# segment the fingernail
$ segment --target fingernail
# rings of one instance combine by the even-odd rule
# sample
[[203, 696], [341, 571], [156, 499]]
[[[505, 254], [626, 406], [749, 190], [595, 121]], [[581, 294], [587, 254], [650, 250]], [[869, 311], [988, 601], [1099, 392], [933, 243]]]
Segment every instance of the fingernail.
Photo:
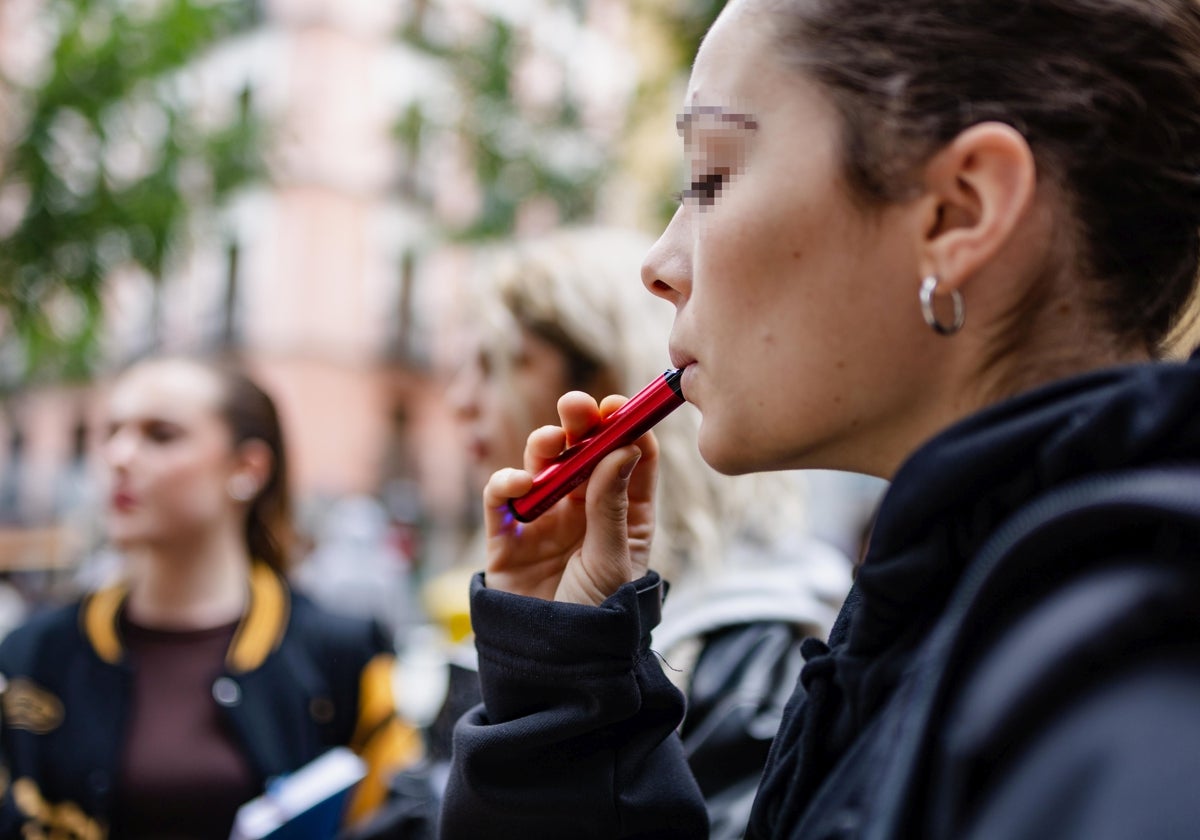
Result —
[[619, 472], [619, 475], [622, 480], [628, 479], [632, 473], [640, 459], [640, 452], [622, 465]]

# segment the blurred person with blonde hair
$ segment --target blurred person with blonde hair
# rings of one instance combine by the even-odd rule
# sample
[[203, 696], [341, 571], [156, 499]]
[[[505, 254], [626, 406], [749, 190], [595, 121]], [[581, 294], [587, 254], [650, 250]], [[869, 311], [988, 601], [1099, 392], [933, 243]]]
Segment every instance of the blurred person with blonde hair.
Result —
[[[755, 786], [783, 708], [802, 663], [796, 642], [807, 635], [826, 636], [849, 584], [850, 560], [829, 544], [812, 538], [805, 523], [804, 477], [796, 472], [734, 477], [720, 475], [704, 463], [694, 447], [699, 415], [687, 404], [655, 427], [659, 443], [658, 536], [652, 545], [651, 566], [673, 585], [652, 643], [670, 676], [688, 696], [688, 713], [680, 729], [686, 752], [710, 807], [714, 837], [738, 837], [744, 830]], [[673, 307], [648, 296], [635, 280], [651, 240], [630, 230], [580, 227], [483, 249], [466, 303], [464, 330], [470, 349], [448, 392], [466, 434], [479, 488], [496, 469], [521, 465], [526, 436], [537, 426], [558, 424], [556, 405], [560, 394], [577, 389], [598, 398], [613, 393], [632, 395], [663, 372]], [[483, 565], [482, 545], [467, 559], [472, 571]], [[466, 578], [460, 575], [461, 613], [468, 613]]]
[[5, 786], [0, 807], [0, 837], [225, 838], [240, 805], [262, 793], [270, 780], [298, 769], [332, 748], [348, 745], [366, 761], [368, 773], [348, 805], [347, 824], [356, 823], [379, 806], [391, 772], [419, 758], [420, 738], [395, 715], [392, 691], [394, 658], [390, 638], [374, 623], [325, 613], [287, 585], [291, 528], [286, 445], [274, 402], [254, 381], [233, 365], [186, 357], [156, 357], [136, 363], [116, 376], [104, 404], [103, 458], [108, 474], [107, 536], [124, 561], [120, 579], [71, 604], [40, 613], [8, 636], [0, 647], [3, 717], [0, 733]]

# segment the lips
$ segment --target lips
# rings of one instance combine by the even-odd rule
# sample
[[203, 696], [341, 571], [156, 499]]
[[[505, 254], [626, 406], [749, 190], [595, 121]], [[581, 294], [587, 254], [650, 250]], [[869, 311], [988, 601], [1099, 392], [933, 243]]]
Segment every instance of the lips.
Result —
[[110, 507], [114, 510], [121, 512], [126, 512], [131, 510], [137, 505], [137, 501], [134, 495], [126, 491], [115, 491], [110, 498]]
[[683, 369], [696, 362], [695, 358], [683, 351], [672, 347], [670, 350], [670, 358], [672, 366], [677, 369]]
[[490, 448], [484, 439], [476, 437], [471, 439], [468, 444], [467, 450], [471, 457], [477, 462], [484, 462], [487, 458], [490, 451]]
[[676, 348], [672, 347], [670, 351], [670, 358], [673, 367], [682, 371], [679, 382], [679, 386], [685, 398], [690, 402], [694, 394], [694, 388], [689, 384], [694, 379], [695, 373], [692, 369], [696, 362], [694, 358], [689, 354]]

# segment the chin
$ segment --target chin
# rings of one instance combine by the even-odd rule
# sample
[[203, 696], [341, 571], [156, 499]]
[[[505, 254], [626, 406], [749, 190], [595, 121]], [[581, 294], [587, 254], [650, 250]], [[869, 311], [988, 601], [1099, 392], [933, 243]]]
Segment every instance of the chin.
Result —
[[707, 429], [702, 421], [698, 437], [698, 445], [701, 455], [707, 464], [719, 473], [732, 476], [756, 473], [809, 468], [819, 465], [810, 462], [811, 451], [802, 454], [782, 448], [790, 441], [765, 438], [761, 435], [747, 436], [736, 429], [754, 428], [751, 420], [744, 425], [736, 427], [732, 433], [710, 424]]
[[470, 478], [473, 480], [475, 489], [481, 492], [492, 475], [502, 467], [498, 466], [493, 466], [489, 464], [476, 464], [471, 469]]
[[120, 552], [127, 553], [136, 549], [143, 541], [126, 535], [116, 534], [110, 534], [107, 538], [108, 545]]
[[706, 436], [702, 427], [698, 442], [700, 453], [705, 462], [716, 471], [725, 475], [740, 475], [772, 468], [761, 464], [745, 446], [742, 440], [731, 446], [728, 439], [711, 439], [717, 436]]
[[128, 550], [135, 549], [151, 541], [151, 535], [147, 534], [141, 529], [132, 528], [127, 527], [108, 527], [106, 534], [107, 540], [110, 545], [120, 550]]

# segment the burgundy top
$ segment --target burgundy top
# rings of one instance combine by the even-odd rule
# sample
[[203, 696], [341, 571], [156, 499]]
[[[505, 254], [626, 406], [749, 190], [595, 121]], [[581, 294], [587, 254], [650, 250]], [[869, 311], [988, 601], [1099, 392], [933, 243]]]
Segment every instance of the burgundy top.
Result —
[[236, 629], [236, 623], [199, 631], [166, 631], [140, 627], [122, 616], [121, 629], [133, 668], [132, 703], [118, 770], [112, 818], [112, 837], [181, 840], [195, 838], [225, 838], [229, 834], [237, 807], [260, 793], [260, 787], [239, 743], [221, 713], [213, 691], [237, 691], [235, 683], [221, 677], [226, 654]]

